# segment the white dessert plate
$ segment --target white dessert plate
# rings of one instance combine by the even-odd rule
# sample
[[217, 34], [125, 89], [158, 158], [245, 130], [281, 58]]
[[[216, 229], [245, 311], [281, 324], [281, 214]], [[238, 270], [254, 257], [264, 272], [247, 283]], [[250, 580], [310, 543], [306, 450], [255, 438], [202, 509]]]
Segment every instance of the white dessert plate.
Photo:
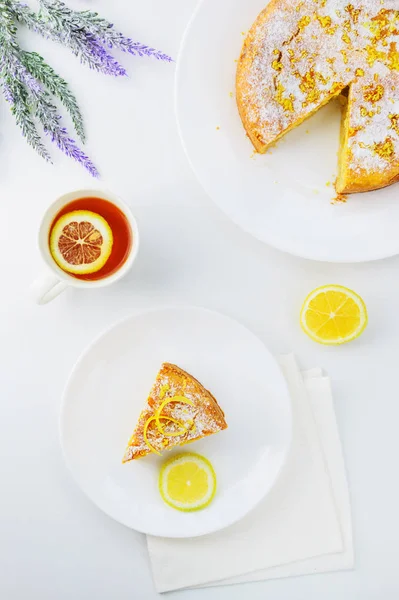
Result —
[[399, 184], [374, 192], [349, 196], [347, 203], [333, 204], [340, 125], [340, 110], [338, 101], [334, 101], [284, 138], [267, 155], [256, 155], [240, 121], [235, 100], [235, 82], [236, 60], [239, 56], [245, 34], [268, 0], [201, 0], [184, 36], [178, 61], [176, 79], [176, 113], [183, 145], [193, 169], [205, 190], [218, 206], [239, 226], [262, 241], [291, 254], [316, 260], [336, 262], [360, 262], [388, 257], [399, 253]]
[[[135, 315], [117, 324], [92, 343], [78, 361], [71, 375], [64, 394], [60, 424], [61, 442], [65, 459], [78, 485], [97, 506], [112, 518], [129, 527], [151, 535], [170, 537], [193, 537], [219, 530], [241, 519], [270, 491], [284, 463], [291, 441], [291, 404], [285, 380], [276, 362], [262, 342], [242, 325], [220, 314], [197, 308], [168, 308]], [[197, 378], [214, 394], [225, 413], [229, 429], [178, 450], [199, 452], [212, 462], [217, 476], [218, 488], [215, 498], [206, 510], [190, 513], [179, 512], [164, 504], [158, 489], [158, 475], [163, 461], [172, 455], [169, 451], [163, 458], [153, 455], [123, 464], [121, 459], [160, 366], [165, 361], [176, 363]]]

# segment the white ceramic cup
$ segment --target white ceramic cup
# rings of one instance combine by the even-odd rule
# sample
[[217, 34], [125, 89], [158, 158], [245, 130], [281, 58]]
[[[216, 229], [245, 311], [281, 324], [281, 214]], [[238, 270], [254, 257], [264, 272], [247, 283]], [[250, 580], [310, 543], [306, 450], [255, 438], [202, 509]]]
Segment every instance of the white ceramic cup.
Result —
[[[139, 247], [139, 234], [136, 220], [127, 205], [118, 197], [111, 193], [92, 189], [82, 189], [65, 194], [57, 199], [47, 210], [43, 217], [39, 231], [39, 249], [47, 268], [45, 272], [34, 281], [31, 287], [32, 295], [38, 304], [46, 304], [55, 298], [69, 286], [77, 288], [97, 288], [110, 285], [124, 276], [130, 269], [137, 256]], [[109, 201], [120, 209], [126, 217], [132, 230], [132, 245], [128, 257], [118, 270], [108, 276], [98, 280], [81, 280], [70, 275], [61, 269], [52, 258], [49, 247], [49, 232], [54, 219], [60, 210], [67, 204], [75, 200], [87, 197], [94, 197]]]

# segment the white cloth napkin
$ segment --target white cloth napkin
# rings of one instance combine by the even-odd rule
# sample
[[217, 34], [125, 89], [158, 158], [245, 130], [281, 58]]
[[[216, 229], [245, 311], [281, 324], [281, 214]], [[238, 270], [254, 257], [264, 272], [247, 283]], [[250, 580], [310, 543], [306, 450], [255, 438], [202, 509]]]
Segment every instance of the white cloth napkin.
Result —
[[155, 585], [159, 593], [190, 587], [203, 587], [239, 583], [353, 568], [353, 547], [350, 502], [342, 452], [336, 423], [329, 377], [323, 377], [320, 368], [301, 373], [293, 355], [280, 357], [280, 363], [290, 388], [294, 420], [293, 443], [287, 463], [273, 490], [258, 507], [238, 523], [220, 532], [199, 538], [183, 540], [151, 537], [147, 538], [149, 554]]

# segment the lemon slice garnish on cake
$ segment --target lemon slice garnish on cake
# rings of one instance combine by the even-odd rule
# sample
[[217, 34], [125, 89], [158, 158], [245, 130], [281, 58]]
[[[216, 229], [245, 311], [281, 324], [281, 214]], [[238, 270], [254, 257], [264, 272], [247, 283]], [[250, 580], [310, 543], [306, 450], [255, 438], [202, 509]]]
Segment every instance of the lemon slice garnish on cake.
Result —
[[300, 318], [302, 328], [314, 341], [328, 345], [339, 345], [351, 341], [359, 336], [365, 329], [368, 319], [366, 305], [360, 296], [348, 288], [337, 285], [327, 285], [316, 289], [309, 294], [302, 307]]
[[61, 216], [56, 222], [52, 228], [49, 242], [51, 255], [60, 268], [67, 272], [78, 275], [89, 274], [99, 271], [106, 263], [111, 253], [113, 244], [113, 236], [111, 228], [105, 219], [99, 214], [85, 210], [76, 210]]
[[159, 478], [159, 487], [160, 493], [164, 501], [171, 507], [184, 512], [196, 511], [207, 507], [214, 498], [216, 491], [216, 476], [213, 468], [211, 464], [207, 459], [200, 455], [192, 453], [185, 453], [174, 456], [165, 463], [161, 470]]

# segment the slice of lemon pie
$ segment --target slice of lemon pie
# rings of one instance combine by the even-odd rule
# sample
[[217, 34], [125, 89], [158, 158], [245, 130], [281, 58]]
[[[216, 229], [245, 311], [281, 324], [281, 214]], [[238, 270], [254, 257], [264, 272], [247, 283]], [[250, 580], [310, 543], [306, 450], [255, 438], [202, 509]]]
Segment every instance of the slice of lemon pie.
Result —
[[141, 413], [136, 427], [126, 449], [122, 462], [126, 462], [143, 457], [151, 453], [160, 454], [164, 451], [198, 440], [227, 428], [224, 414], [213, 395], [207, 390], [192, 376], [177, 366], [169, 363], [163, 363], [151, 391], [144, 409]]

